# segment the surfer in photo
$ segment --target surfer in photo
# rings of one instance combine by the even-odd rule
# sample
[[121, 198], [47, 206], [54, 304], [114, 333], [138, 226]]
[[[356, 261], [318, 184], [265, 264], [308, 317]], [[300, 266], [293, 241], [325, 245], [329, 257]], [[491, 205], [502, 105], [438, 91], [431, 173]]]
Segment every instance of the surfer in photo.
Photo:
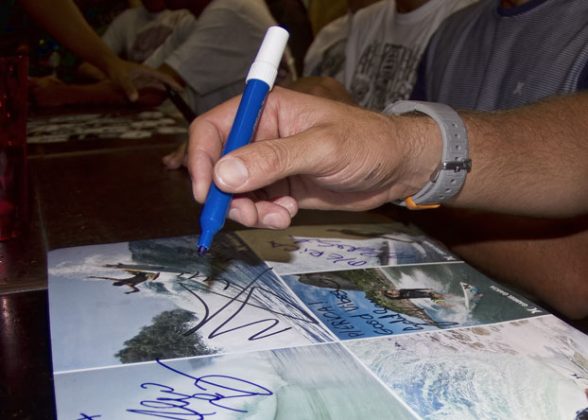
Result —
[[131, 290], [124, 293], [129, 294], [136, 293], [140, 291], [137, 286], [138, 285], [146, 281], [154, 280], [158, 278], [160, 273], [156, 272], [148, 272], [128, 269], [124, 270], [133, 276], [124, 279], [108, 277], [98, 276], [89, 276], [88, 278], [109, 280], [115, 282], [111, 285], [119, 287], [122, 286], [128, 286]]
[[432, 289], [428, 288], [405, 288], [403, 289], [388, 289], [383, 292], [384, 295], [390, 299], [424, 299], [422, 298], [430, 299], [434, 301], [444, 301], [444, 295], [440, 293], [436, 292]]

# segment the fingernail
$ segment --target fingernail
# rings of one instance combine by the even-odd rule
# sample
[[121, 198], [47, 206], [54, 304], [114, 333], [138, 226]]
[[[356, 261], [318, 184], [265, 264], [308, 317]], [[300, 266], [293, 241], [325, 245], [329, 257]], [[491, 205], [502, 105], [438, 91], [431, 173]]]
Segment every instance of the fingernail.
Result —
[[275, 200], [274, 199], [274, 203], [279, 205], [285, 208], [288, 212], [290, 216], [290, 217], [294, 217], [296, 214], [298, 210], [297, 204], [296, 203], [292, 198], [288, 197], [282, 197]]
[[278, 214], [272, 213], [268, 213], [262, 220], [263, 224], [271, 228], [280, 228], [284, 225], [281, 223], [281, 219]]
[[242, 160], [237, 158], [227, 157], [218, 162], [215, 169], [216, 175], [220, 183], [233, 188], [237, 188], [246, 182], [249, 175], [248, 171]]
[[228, 215], [229, 219], [233, 220], [238, 222], [240, 219], [239, 220], [240, 214], [240, 210], [235, 208], [231, 208], [233, 209], [230, 209]]

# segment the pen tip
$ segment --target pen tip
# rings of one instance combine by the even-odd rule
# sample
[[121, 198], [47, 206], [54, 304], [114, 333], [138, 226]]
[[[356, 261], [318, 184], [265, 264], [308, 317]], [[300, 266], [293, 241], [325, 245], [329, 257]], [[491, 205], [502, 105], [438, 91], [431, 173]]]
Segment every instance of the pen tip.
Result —
[[204, 246], [199, 246], [197, 250], [198, 254], [201, 256], [205, 255], [207, 253], [208, 249]]

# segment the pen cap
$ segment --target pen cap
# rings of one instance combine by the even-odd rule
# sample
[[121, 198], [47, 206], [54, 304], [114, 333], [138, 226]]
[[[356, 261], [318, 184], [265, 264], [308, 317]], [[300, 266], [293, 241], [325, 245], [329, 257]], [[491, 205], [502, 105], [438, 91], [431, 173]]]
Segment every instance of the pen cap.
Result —
[[247, 76], [246, 81], [254, 79], [263, 81], [269, 85], [270, 89], [273, 87], [287, 42], [290, 34], [284, 29], [278, 26], [273, 26], [268, 29], [254, 62], [251, 67]]

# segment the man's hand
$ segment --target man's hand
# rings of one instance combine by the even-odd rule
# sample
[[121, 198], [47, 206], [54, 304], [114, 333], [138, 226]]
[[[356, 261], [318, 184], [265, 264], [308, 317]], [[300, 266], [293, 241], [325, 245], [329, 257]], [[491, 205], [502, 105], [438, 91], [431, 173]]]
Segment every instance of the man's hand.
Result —
[[299, 208], [352, 210], [360, 211], [374, 208], [393, 200], [402, 199], [416, 192], [426, 183], [440, 159], [441, 143], [430, 138], [430, 130], [437, 130], [433, 122], [421, 118], [429, 136], [414, 130], [408, 135], [406, 122], [413, 119], [389, 117], [340, 103], [279, 88], [275, 88], [268, 98], [252, 143], [231, 153], [219, 160], [225, 141], [228, 136], [240, 98], [235, 98], [196, 119], [190, 127], [190, 141], [188, 149], [188, 167], [192, 175], [194, 196], [198, 202], [204, 202], [213, 176], [218, 187], [226, 192], [239, 194], [232, 201], [229, 217], [245, 225], [270, 228], [286, 228]]

